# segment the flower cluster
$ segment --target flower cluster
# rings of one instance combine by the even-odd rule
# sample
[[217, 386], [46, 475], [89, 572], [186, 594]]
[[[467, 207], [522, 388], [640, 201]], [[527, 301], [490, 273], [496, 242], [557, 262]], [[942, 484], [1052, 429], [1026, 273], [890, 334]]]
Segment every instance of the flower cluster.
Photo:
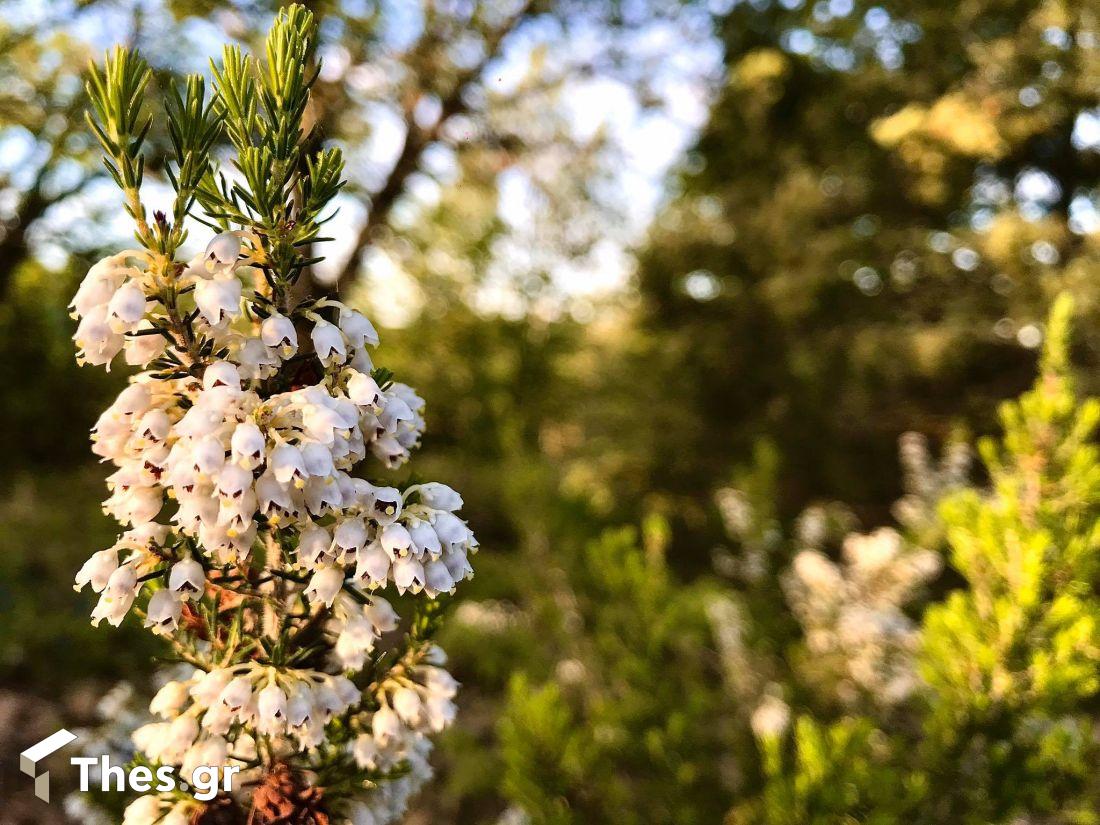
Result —
[[[93, 451], [112, 467], [104, 510], [125, 528], [114, 545], [91, 556], [76, 576], [76, 586], [100, 594], [91, 620], [118, 625], [134, 611], [195, 670], [160, 690], [149, 709], [160, 719], [134, 732], [136, 748], [148, 761], [178, 766], [185, 781], [195, 767], [237, 764], [244, 769], [237, 787], [216, 805], [270, 810], [271, 822], [286, 805], [324, 805], [324, 817], [345, 809], [351, 821], [388, 822], [427, 771], [428, 737], [452, 721], [455, 687], [429, 637], [435, 621], [434, 599], [469, 577], [477, 541], [458, 513], [464, 501], [450, 486], [431, 482], [394, 486], [371, 479], [406, 463], [424, 431], [424, 400], [372, 361], [379, 334], [364, 315], [334, 298], [304, 296], [297, 280], [311, 263], [300, 251], [317, 243], [322, 209], [339, 190], [342, 159], [335, 148], [307, 156], [301, 122], [311, 82], [304, 73], [312, 45], [313, 17], [304, 8], [292, 5], [280, 13], [268, 41], [269, 73], [231, 48], [216, 73], [219, 94], [207, 104], [201, 78], [192, 78], [168, 116], [177, 154], [175, 221], [160, 214], [148, 225], [140, 203], [141, 139], [136, 113], [149, 70], [132, 52], [117, 51], [90, 86], [98, 134], [136, 222], [142, 247], [106, 257], [90, 269], [71, 303], [79, 362], [109, 368], [119, 356], [138, 371], [92, 429]], [[150, 795], [136, 800], [127, 812], [127, 825], [194, 817], [198, 802]], [[181, 226], [197, 198], [220, 229], [198, 256], [176, 260], [186, 232]], [[235, 146], [244, 183], [231, 189], [211, 185], [211, 148], [221, 129]], [[411, 601], [413, 613], [405, 639], [394, 639], [402, 621], [381, 592], [391, 590]], [[256, 83], [273, 83], [262, 111], [241, 110], [241, 101], [256, 100]], [[299, 135], [300, 141], [272, 141], [275, 135]]]
[[819, 669], [836, 666], [837, 691], [841, 700], [851, 702], [862, 694], [888, 705], [905, 700], [918, 685], [913, 658], [919, 639], [919, 630], [903, 609], [919, 588], [933, 578], [942, 567], [939, 555], [931, 551], [908, 546], [896, 530], [884, 527], [870, 534], [850, 533], [843, 542], [844, 563], [839, 566], [815, 548], [799, 551], [783, 583], [789, 604], [805, 630], [807, 646]]
[[[210, 359], [167, 372], [151, 363], [179, 347], [170, 334], [171, 318], [158, 297], [162, 285], [141, 262], [149, 256], [133, 251], [98, 262], [85, 278], [71, 306], [80, 323], [75, 338], [84, 362], [104, 365], [125, 349], [127, 362], [144, 367], [93, 427], [93, 451], [118, 469], [108, 477], [107, 512], [128, 528], [111, 548], [94, 553], [77, 575], [76, 584], [101, 594], [92, 619], [118, 625], [148, 589], [145, 624], [159, 634], [176, 634], [190, 602], [202, 597], [210, 584], [228, 588], [229, 571], [252, 570], [256, 549], [265, 553], [266, 573], [296, 592], [308, 610], [325, 609], [325, 628], [333, 643], [326, 662], [336, 671], [360, 670], [380, 637], [398, 625], [389, 602], [360, 593], [393, 585], [399, 593], [446, 594], [473, 572], [468, 557], [478, 543], [457, 514], [463, 499], [446, 485], [379, 486], [352, 474], [369, 457], [392, 469], [406, 461], [422, 432], [424, 402], [406, 385], [376, 380], [368, 349], [379, 341], [367, 318], [334, 300], [315, 301], [294, 319], [311, 323], [312, 352], [303, 358], [294, 321], [276, 312], [259, 319], [264, 295], [243, 290], [256, 277], [239, 237], [226, 233], [211, 240], [206, 252], [181, 270], [180, 284], [195, 287], [190, 335], [207, 342]], [[172, 722], [141, 729], [139, 746], [152, 759], [188, 767], [199, 753], [207, 757], [225, 753], [225, 736], [233, 726], [294, 739], [302, 750], [322, 743], [325, 723], [359, 702], [359, 691], [346, 677], [262, 667], [252, 660], [236, 668], [215, 668], [189, 689], [192, 705]], [[426, 701], [419, 733], [439, 730], [450, 716]], [[300, 369], [311, 362], [317, 371], [317, 383], [278, 380], [288, 365]], [[408, 722], [415, 690], [404, 684], [392, 696]], [[168, 707], [162, 690], [155, 709]], [[335, 310], [333, 324], [318, 313]], [[177, 682], [164, 690], [183, 696]], [[377, 717], [396, 712], [384, 704]]]

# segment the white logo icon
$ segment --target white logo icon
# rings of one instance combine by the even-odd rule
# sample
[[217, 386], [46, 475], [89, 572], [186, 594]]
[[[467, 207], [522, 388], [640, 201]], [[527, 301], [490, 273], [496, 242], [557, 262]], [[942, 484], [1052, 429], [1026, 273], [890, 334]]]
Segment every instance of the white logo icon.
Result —
[[40, 799], [46, 802], [50, 802], [49, 771], [37, 776], [37, 764], [45, 758], [76, 740], [77, 736], [65, 729], [62, 729], [22, 752], [20, 756], [20, 765], [22, 772], [35, 779], [35, 795]]

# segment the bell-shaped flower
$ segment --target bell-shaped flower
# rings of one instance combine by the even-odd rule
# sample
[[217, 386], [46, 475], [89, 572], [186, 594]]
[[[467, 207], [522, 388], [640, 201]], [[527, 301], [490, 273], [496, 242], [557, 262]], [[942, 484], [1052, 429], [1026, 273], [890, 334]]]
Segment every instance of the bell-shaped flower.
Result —
[[308, 473], [300, 450], [292, 444], [282, 442], [272, 450], [269, 460], [269, 466], [276, 480], [282, 484], [293, 484], [299, 488], [303, 487]]
[[473, 575], [473, 569], [469, 562], [465, 548], [459, 547], [447, 551], [442, 558], [443, 561], [455, 582], [461, 581], [470, 577]]
[[441, 732], [453, 722], [456, 715], [456, 706], [452, 700], [444, 696], [430, 695], [424, 704], [424, 709], [430, 730], [437, 733]]
[[299, 512], [299, 506], [295, 501], [288, 486], [279, 482], [269, 470], [256, 481], [256, 488], [259, 510], [275, 527], [289, 517], [296, 517]]
[[288, 722], [292, 728], [297, 728], [310, 722], [316, 714], [312, 691], [305, 682], [299, 682], [289, 696], [287, 704], [287, 716]]
[[373, 587], [384, 586], [388, 579], [392, 561], [390, 556], [377, 541], [357, 553], [357, 564], [355, 574], [356, 580]]
[[335, 560], [332, 548], [332, 538], [326, 528], [311, 522], [302, 529], [299, 539], [298, 552], [298, 561], [311, 569]]
[[234, 713], [238, 713], [249, 704], [252, 698], [252, 681], [246, 676], [238, 676], [228, 683], [218, 696], [218, 702]]
[[217, 735], [209, 735], [201, 738], [192, 745], [184, 755], [180, 765], [179, 775], [194, 786], [198, 786], [194, 781], [194, 772], [201, 767], [219, 767], [225, 765], [228, 760], [228, 745], [224, 737]]
[[241, 378], [237, 368], [234, 364], [226, 361], [216, 361], [208, 364], [203, 373], [203, 386], [205, 390], [212, 390], [223, 388], [238, 392], [241, 390]]
[[337, 524], [334, 531], [334, 541], [345, 556], [357, 554], [368, 543], [368, 534], [365, 522], [360, 518], [347, 518]]
[[195, 469], [204, 476], [214, 476], [220, 473], [225, 464], [225, 449], [220, 439], [215, 434], [208, 434], [194, 443], [192, 454]]
[[323, 444], [312, 442], [301, 445], [301, 450], [303, 462], [307, 472], [311, 477], [330, 478], [335, 474], [335, 469], [331, 451]]
[[373, 377], [349, 368], [349, 377], [347, 381], [347, 393], [350, 400], [360, 407], [364, 407], [376, 413], [380, 411], [383, 398], [383, 392]]
[[278, 313], [274, 313], [264, 320], [261, 326], [261, 338], [264, 344], [278, 353], [281, 358], [285, 360], [295, 355], [298, 349], [298, 339], [296, 330], [292, 321], [285, 316]]
[[373, 489], [373, 499], [371, 503], [372, 517], [381, 525], [387, 525], [395, 521], [401, 513], [402, 505], [402, 497], [400, 491], [392, 487], [379, 487]]
[[220, 668], [210, 671], [200, 677], [196, 683], [189, 690], [190, 695], [199, 706], [208, 707], [214, 704], [222, 692], [233, 678], [231, 671], [226, 668]]
[[107, 321], [113, 331], [117, 333], [131, 332], [137, 329], [138, 324], [144, 316], [146, 307], [146, 296], [140, 285], [135, 281], [131, 280], [119, 288], [113, 295], [107, 305]]
[[82, 364], [86, 363], [95, 366], [108, 365], [123, 347], [125, 340], [123, 335], [114, 331], [107, 321], [107, 310], [105, 306], [95, 308], [81, 320], [73, 337], [78, 349], [77, 361]]
[[70, 305], [74, 317], [86, 316], [97, 307], [105, 307], [130, 272], [137, 272], [127, 267], [122, 263], [123, 255], [105, 258], [94, 264], [82, 281]]
[[318, 320], [313, 328], [311, 335], [317, 357], [327, 368], [347, 361], [347, 349], [344, 337], [340, 329], [336, 326], [324, 320]]
[[272, 681], [259, 692], [257, 709], [258, 721], [258, 729], [261, 733], [269, 735], [278, 735], [285, 730], [287, 722], [287, 695]]
[[210, 734], [216, 736], [223, 736], [228, 733], [235, 719], [236, 712], [223, 703], [217, 701], [203, 713], [202, 728]]
[[[131, 366], [146, 366], [152, 361], [163, 354], [167, 346], [167, 340], [160, 333], [148, 333], [129, 336], [124, 343], [125, 362]], [[152, 329], [152, 324], [146, 320], [142, 320], [137, 326], [136, 332], [140, 333]]]
[[207, 259], [222, 265], [227, 265], [236, 263], [239, 257], [241, 249], [241, 240], [235, 232], [224, 232], [215, 236], [208, 244], [204, 255]]
[[450, 592], [455, 587], [455, 581], [445, 563], [441, 560], [435, 560], [424, 563], [425, 591], [429, 597], [434, 598], [442, 593]]
[[98, 593], [102, 592], [107, 586], [111, 576], [118, 567], [118, 552], [113, 549], [106, 549], [95, 553], [87, 560], [76, 575], [74, 589], [80, 591], [86, 584], [91, 584], [93, 590]]
[[363, 614], [368, 619], [379, 634], [397, 629], [399, 618], [390, 603], [381, 597], [374, 596], [370, 598], [369, 603], [363, 606]]
[[343, 496], [340, 485], [332, 478], [321, 478], [313, 477], [308, 480], [303, 490], [303, 496], [308, 510], [315, 516], [321, 517], [330, 511], [335, 511], [341, 508], [343, 504]]
[[178, 626], [182, 608], [182, 601], [176, 593], [169, 589], [162, 589], [153, 594], [148, 605], [147, 614], [144, 626], [148, 628], [153, 628], [156, 633], [167, 633], [175, 630]]
[[264, 379], [270, 377], [276, 373], [280, 364], [280, 360], [274, 351], [265, 345], [259, 337], [250, 336], [237, 339], [235, 345], [235, 358], [242, 376], [249, 379]]
[[442, 547], [437, 533], [427, 521], [417, 520], [408, 527], [417, 557], [435, 559], [442, 553]]
[[407, 590], [417, 594], [423, 589], [425, 582], [424, 568], [421, 562], [414, 557], [408, 555], [399, 558], [394, 561], [392, 570], [394, 583], [402, 594]]
[[427, 506], [435, 510], [454, 511], [460, 509], [463, 505], [463, 500], [460, 494], [447, 485], [436, 482], [428, 482], [418, 486], [421, 501]]
[[413, 547], [413, 540], [408, 530], [401, 523], [392, 523], [382, 529], [379, 540], [382, 546], [391, 557], [396, 559], [409, 554]]
[[417, 691], [408, 687], [400, 687], [393, 693], [392, 700], [393, 709], [405, 724], [411, 727], [418, 723], [421, 713], [421, 698]]
[[[372, 734], [362, 734], [356, 738], [352, 744], [352, 755], [359, 767], [368, 770], [377, 770], [380, 753], [379, 747]], [[365, 805], [361, 805], [369, 819], [364, 819], [361, 821], [376, 825], [376, 821]], [[352, 825], [359, 825], [355, 815], [351, 815]]]
[[371, 729], [375, 740], [380, 746], [384, 747], [399, 736], [402, 728], [400, 719], [394, 711], [384, 704], [380, 709], [373, 714], [371, 721]]
[[432, 520], [432, 525], [445, 548], [450, 549], [454, 547], [466, 545], [471, 535], [469, 528], [463, 521], [449, 512], [440, 512], [435, 514]]
[[149, 707], [150, 714], [166, 719], [175, 718], [187, 704], [189, 696], [189, 685], [184, 682], [173, 680], [166, 683], [155, 695], [151, 701]]
[[97, 605], [92, 614], [92, 624], [96, 626], [105, 618], [112, 626], [119, 626], [133, 604], [138, 586], [137, 576], [132, 566], [128, 564], [115, 570], [110, 576]]
[[240, 499], [246, 492], [251, 490], [253, 482], [252, 472], [234, 463], [226, 463], [218, 473], [215, 488], [218, 495], [224, 503], [230, 501]]
[[184, 715], [176, 718], [169, 725], [165, 737], [162, 741], [162, 753], [164, 761], [175, 762], [181, 759], [184, 753], [192, 746], [199, 735], [201, 730], [199, 722], [194, 716]]
[[262, 463], [266, 446], [266, 440], [260, 428], [253, 421], [246, 421], [237, 425], [231, 438], [231, 450], [232, 460], [242, 467], [248, 470], [253, 470]]
[[226, 319], [235, 317], [239, 314], [242, 290], [241, 281], [231, 274], [230, 276], [205, 279], [200, 278], [195, 285], [194, 299], [201, 315], [210, 324], [216, 326]]
[[338, 324], [351, 346], [355, 348], [361, 348], [368, 345], [373, 347], [379, 345], [379, 337], [372, 323], [360, 312], [345, 307], [341, 307], [338, 320]]
[[174, 564], [169, 575], [169, 589], [180, 598], [186, 600], [194, 598], [202, 594], [205, 588], [206, 580], [205, 574], [201, 564], [192, 558], [188, 558]]
[[330, 608], [343, 585], [344, 577], [342, 569], [335, 567], [324, 567], [316, 572], [302, 594], [312, 603], [321, 602]]

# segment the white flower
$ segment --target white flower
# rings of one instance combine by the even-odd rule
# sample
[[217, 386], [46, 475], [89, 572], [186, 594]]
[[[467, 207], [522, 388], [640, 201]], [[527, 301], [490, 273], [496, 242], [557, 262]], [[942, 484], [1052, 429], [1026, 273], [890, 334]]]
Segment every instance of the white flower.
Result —
[[326, 529], [314, 523], [309, 523], [302, 531], [300, 535], [298, 551], [299, 560], [311, 568], [326, 562], [333, 562], [332, 545], [332, 538]]
[[441, 593], [450, 592], [454, 587], [455, 581], [446, 564], [442, 561], [437, 560], [428, 562], [424, 565], [424, 583], [425, 589], [429, 596], [433, 598]]
[[168, 682], [159, 690], [150, 703], [149, 710], [153, 715], [168, 719], [178, 715], [187, 702], [189, 694], [189, 687], [187, 683], [173, 680]]
[[409, 554], [414, 542], [408, 530], [402, 524], [394, 523], [386, 526], [382, 531], [380, 537], [380, 542], [383, 548], [395, 559]]
[[118, 627], [128, 612], [136, 596], [137, 585], [137, 576], [131, 565], [125, 565], [115, 570], [110, 576], [98, 604], [92, 614], [92, 623], [96, 626], [105, 618], [109, 624]]
[[190, 748], [200, 733], [200, 725], [194, 716], [186, 715], [178, 717], [170, 723], [164, 745], [165, 750], [178, 758], [188, 749]]
[[189, 558], [177, 563], [172, 567], [169, 578], [169, 589], [183, 599], [191, 599], [202, 593], [205, 588], [206, 578], [201, 564], [193, 559]]
[[308, 723], [316, 715], [312, 692], [305, 683], [299, 683], [287, 702], [287, 718], [291, 728], [298, 728]]
[[448, 549], [460, 546], [465, 546], [470, 539], [472, 535], [464, 522], [449, 512], [438, 512], [433, 517], [432, 524], [442, 544]]
[[179, 774], [186, 781], [191, 782], [196, 768], [208, 766], [224, 766], [228, 760], [228, 745], [225, 739], [219, 735], [208, 735], [199, 739], [187, 750], [182, 759]]
[[401, 730], [401, 723], [397, 714], [384, 704], [373, 716], [371, 721], [372, 733], [376, 742], [383, 747], [399, 735]]
[[377, 346], [379, 342], [379, 337], [372, 323], [363, 315], [357, 311], [341, 306], [338, 323], [341, 330], [347, 338], [352, 347], [359, 348], [366, 346]]
[[123, 347], [125, 340], [123, 335], [114, 331], [109, 324], [107, 318], [107, 307], [98, 305], [82, 318], [73, 337], [78, 349], [78, 362], [95, 366], [108, 365]]
[[160, 633], [166, 633], [177, 628], [182, 608], [182, 602], [179, 596], [171, 590], [162, 589], [153, 594], [149, 603], [145, 627], [151, 627]]
[[218, 702], [233, 712], [238, 712], [248, 704], [252, 697], [252, 682], [247, 676], [238, 676], [228, 683], [218, 696]]
[[448, 486], [437, 482], [431, 482], [419, 485], [420, 500], [427, 506], [435, 510], [454, 511], [460, 509], [463, 505], [463, 500], [457, 492]]
[[[128, 365], [135, 366], [147, 366], [150, 362], [163, 354], [167, 346], [167, 342], [163, 335], [159, 333], [135, 334], [124, 341], [125, 360]], [[135, 332], [140, 333], [153, 329], [151, 323], [145, 319], [138, 323]]]
[[215, 361], [206, 366], [203, 375], [203, 386], [205, 390], [214, 390], [220, 387], [227, 388], [232, 391], [241, 391], [241, 379], [237, 368], [234, 364], [224, 361]]
[[201, 314], [211, 325], [218, 325], [226, 318], [232, 318], [239, 314], [242, 290], [242, 283], [233, 275], [205, 279], [200, 278], [195, 285], [194, 300]]
[[235, 232], [224, 232], [214, 237], [209, 243], [205, 251], [205, 257], [224, 265], [236, 263], [241, 252], [241, 241]]
[[250, 420], [237, 425], [231, 438], [231, 445], [232, 459], [241, 466], [249, 470], [255, 469], [262, 462], [266, 445], [266, 441], [263, 434], [257, 425]]
[[105, 589], [111, 576], [118, 567], [118, 552], [113, 549], [107, 549], [96, 553], [86, 561], [76, 576], [74, 589], [78, 591], [90, 583], [94, 591], [98, 593]]
[[442, 551], [442, 546], [437, 533], [427, 521], [417, 521], [407, 529], [419, 557], [438, 558]]
[[287, 696], [273, 681], [258, 693], [258, 702], [259, 730], [263, 733], [275, 735], [282, 732], [286, 728], [287, 710]]
[[130, 281], [118, 289], [111, 298], [107, 305], [107, 313], [108, 321], [113, 331], [118, 333], [134, 331], [145, 314], [146, 302], [146, 296], [139, 284], [134, 281]]
[[425, 582], [424, 568], [421, 562], [414, 557], [407, 555], [395, 560], [393, 564], [393, 580], [401, 594], [410, 589], [415, 593], [419, 592], [424, 586]]
[[338, 363], [344, 363], [347, 359], [347, 349], [343, 335], [339, 328], [323, 320], [318, 320], [313, 328], [311, 336], [318, 359], [328, 368]]
[[352, 746], [352, 754], [357, 764], [362, 768], [370, 770], [374, 770], [378, 767], [379, 748], [373, 736], [369, 734], [362, 734], [353, 741]]
[[342, 587], [344, 578], [343, 571], [336, 567], [325, 567], [316, 572], [310, 581], [303, 594], [310, 602], [322, 602], [330, 607]]
[[70, 305], [74, 317], [81, 317], [90, 313], [93, 309], [107, 305], [116, 291], [131, 271], [136, 273], [122, 263], [128, 252], [102, 259], [93, 266], [82, 281]]
[[385, 584], [388, 578], [391, 565], [391, 556], [376, 542], [358, 552], [355, 578], [372, 586], [380, 586]]
[[292, 482], [301, 487], [307, 475], [308, 475], [301, 452], [298, 448], [288, 443], [284, 443], [277, 446], [271, 453], [269, 461], [269, 466], [276, 480], [281, 484], [288, 484]]
[[264, 344], [273, 349], [284, 359], [292, 357], [298, 351], [298, 342], [297, 333], [293, 323], [289, 318], [278, 313], [274, 313], [263, 321], [261, 328], [261, 337]]
[[334, 542], [346, 554], [354, 555], [368, 543], [368, 533], [365, 522], [360, 518], [349, 518], [338, 523], [334, 531]]
[[406, 724], [412, 726], [418, 722], [421, 712], [421, 699], [417, 691], [407, 687], [400, 687], [394, 693], [392, 699], [393, 709]]
[[204, 707], [208, 707], [214, 704], [222, 692], [233, 678], [231, 671], [223, 668], [210, 671], [200, 678], [198, 682], [189, 689], [190, 694], [197, 704]]
[[359, 372], [356, 370], [348, 369], [349, 376], [347, 383], [347, 395], [357, 406], [370, 408], [374, 412], [380, 411], [383, 394], [378, 384], [370, 375]]

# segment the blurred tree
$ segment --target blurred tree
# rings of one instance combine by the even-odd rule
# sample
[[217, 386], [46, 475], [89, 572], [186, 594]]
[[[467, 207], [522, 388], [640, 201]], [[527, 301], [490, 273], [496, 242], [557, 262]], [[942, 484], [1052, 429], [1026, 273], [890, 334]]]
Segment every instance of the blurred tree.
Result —
[[[814, 498], [841, 499], [878, 521], [897, 494], [893, 442], [908, 427], [942, 439], [959, 419], [987, 430], [997, 401], [1023, 389], [1042, 335], [1041, 320], [1052, 294], [1066, 287], [1079, 294], [1083, 313], [1095, 320], [1096, 211], [1100, 163], [1096, 108], [1100, 22], [1091, 3], [955, 3], [833, 1], [737, 3], [722, 23], [728, 73], [708, 125], [677, 179], [678, 195], [657, 221], [642, 258], [639, 279], [652, 346], [643, 358], [662, 363], [661, 392], [678, 402], [653, 409], [653, 486], [697, 497], [701, 481], [744, 459], [761, 434], [772, 438], [782, 458], [780, 513], [789, 518]], [[1082, 357], [1095, 364], [1100, 341], [1091, 322], [1084, 325]]]

